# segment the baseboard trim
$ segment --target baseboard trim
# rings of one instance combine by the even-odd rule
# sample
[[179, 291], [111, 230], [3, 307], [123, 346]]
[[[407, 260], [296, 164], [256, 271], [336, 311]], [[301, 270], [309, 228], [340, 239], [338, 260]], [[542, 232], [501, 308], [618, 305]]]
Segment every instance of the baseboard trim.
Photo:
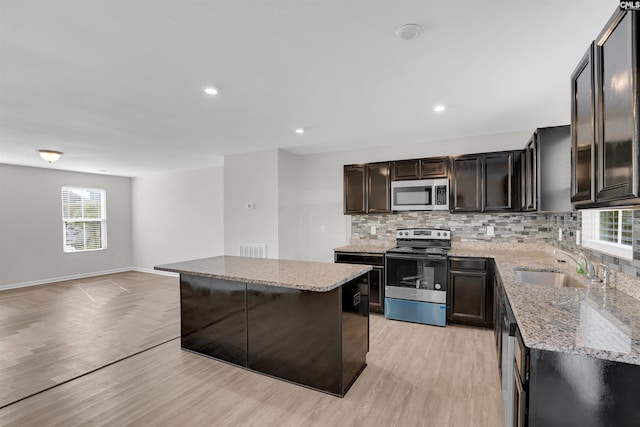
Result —
[[179, 277], [178, 273], [154, 270], [155, 269], [136, 267], [126, 267], [123, 268], [94, 272], [73, 275], [43, 279], [35, 281], [25, 282], [13, 284], [0, 285], [0, 291], [19, 288], [48, 284], [70, 280], [80, 279], [130, 271], [140, 272], [173, 277]]
[[133, 269], [130, 267], [126, 267], [122, 268], [95, 272], [85, 273], [73, 275], [50, 278], [33, 281], [18, 283], [14, 284], [0, 285], [0, 291], [4, 290], [20, 288], [54, 283], [64, 281], [105, 275], [124, 272], [130, 271]]

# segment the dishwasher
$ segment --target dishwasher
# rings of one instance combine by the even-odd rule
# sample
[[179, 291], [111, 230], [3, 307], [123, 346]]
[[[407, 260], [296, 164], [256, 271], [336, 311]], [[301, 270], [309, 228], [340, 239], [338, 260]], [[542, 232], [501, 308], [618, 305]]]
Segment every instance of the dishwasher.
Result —
[[514, 422], [514, 395], [515, 391], [514, 376], [514, 363], [516, 339], [516, 328], [517, 324], [508, 300], [505, 295], [503, 299], [503, 306], [501, 323], [502, 343], [501, 365], [502, 377], [502, 395], [504, 408], [505, 424], [506, 427], [515, 427]]

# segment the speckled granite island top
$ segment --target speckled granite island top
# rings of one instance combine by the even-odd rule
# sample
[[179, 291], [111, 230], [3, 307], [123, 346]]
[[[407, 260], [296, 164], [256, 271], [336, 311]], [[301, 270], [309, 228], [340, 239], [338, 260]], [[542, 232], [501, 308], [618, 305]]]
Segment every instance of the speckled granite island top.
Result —
[[[587, 278], [576, 273], [573, 262], [559, 263], [552, 252], [553, 248], [543, 245], [514, 244], [505, 247], [483, 248], [472, 245], [467, 246], [463, 244], [452, 247], [449, 256], [493, 257], [496, 264], [496, 273], [501, 279], [525, 343], [530, 348], [576, 354], [585, 354], [602, 359], [640, 365], [640, 301], [617, 289], [603, 289], [600, 283], [590, 284]], [[557, 288], [524, 283], [515, 276], [514, 269], [526, 269], [546, 271], [556, 271], [571, 275], [583, 281], [586, 288]]]
[[232, 256], [220, 256], [207, 258], [162, 265], [153, 267], [157, 270], [235, 281], [320, 292], [326, 292], [334, 289], [371, 270], [371, 266], [301, 261], [269, 259]]
[[352, 240], [348, 245], [340, 247], [334, 249], [334, 251], [339, 252], [368, 253], [383, 254], [388, 250], [396, 247], [396, 241], [374, 241], [362, 239], [357, 240]]

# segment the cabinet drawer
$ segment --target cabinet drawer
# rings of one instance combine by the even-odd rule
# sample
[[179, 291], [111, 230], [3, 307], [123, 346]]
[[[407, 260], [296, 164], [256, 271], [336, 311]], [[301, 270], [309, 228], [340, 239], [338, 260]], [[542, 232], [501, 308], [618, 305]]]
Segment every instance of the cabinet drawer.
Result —
[[375, 266], [384, 266], [384, 254], [359, 253], [343, 252], [336, 252], [334, 258], [336, 263], [363, 264]]
[[453, 258], [452, 256], [449, 260], [450, 270], [475, 270], [486, 271], [488, 259], [482, 258]]

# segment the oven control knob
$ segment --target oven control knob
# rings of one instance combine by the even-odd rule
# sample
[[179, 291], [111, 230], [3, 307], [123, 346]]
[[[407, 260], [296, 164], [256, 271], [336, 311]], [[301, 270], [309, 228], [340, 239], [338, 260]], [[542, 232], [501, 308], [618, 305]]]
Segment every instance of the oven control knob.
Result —
[[441, 236], [441, 233], [439, 232], [438, 231], [437, 236]]
[[434, 288], [437, 290], [441, 290], [442, 286], [441, 284], [437, 283], [434, 286]]

